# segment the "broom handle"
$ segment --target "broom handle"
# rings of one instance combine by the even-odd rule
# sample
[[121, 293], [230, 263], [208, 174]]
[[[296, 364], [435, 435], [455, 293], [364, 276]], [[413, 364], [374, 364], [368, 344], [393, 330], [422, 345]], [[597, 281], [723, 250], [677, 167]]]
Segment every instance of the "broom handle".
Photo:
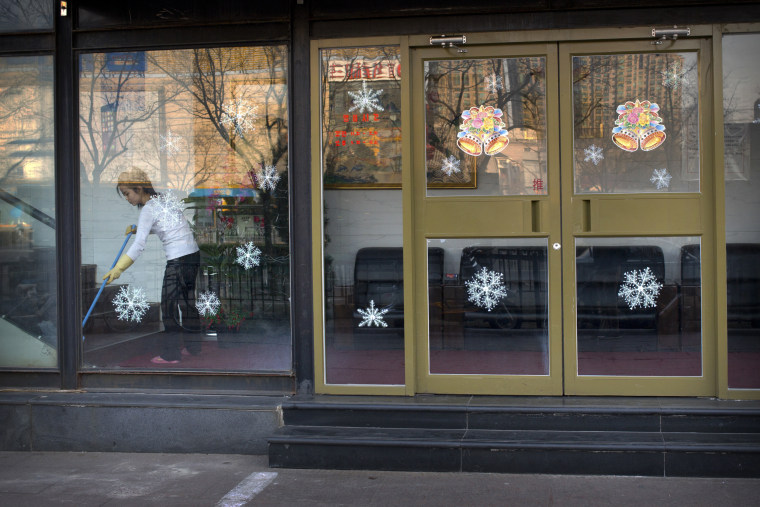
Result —
[[[89, 309], [86, 315], [83, 320], [82, 325], [83, 329], [94, 307], [104, 288], [107, 283], [107, 280], [104, 280]], [[116, 264], [121, 256], [123, 251], [127, 244], [133, 232], [135, 225], [132, 225], [132, 230], [128, 233], [126, 238], [123, 243], [110, 269], [112, 269]], [[84, 341], [84, 335], [83, 338]]]

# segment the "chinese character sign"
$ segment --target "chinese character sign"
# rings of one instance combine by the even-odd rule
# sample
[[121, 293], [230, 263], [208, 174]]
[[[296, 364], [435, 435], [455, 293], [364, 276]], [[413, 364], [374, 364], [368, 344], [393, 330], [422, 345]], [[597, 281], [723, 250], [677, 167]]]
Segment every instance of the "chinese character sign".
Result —
[[321, 50], [322, 76], [322, 147], [323, 181], [326, 188], [399, 188], [401, 181], [401, 125], [400, 58], [398, 48], [391, 46], [378, 47], [346, 48]]

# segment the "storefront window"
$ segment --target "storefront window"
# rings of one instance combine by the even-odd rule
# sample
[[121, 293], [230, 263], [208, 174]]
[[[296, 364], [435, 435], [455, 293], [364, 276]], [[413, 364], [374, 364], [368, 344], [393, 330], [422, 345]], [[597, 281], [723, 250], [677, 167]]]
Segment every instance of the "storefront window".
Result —
[[576, 238], [576, 290], [578, 357], [578, 375], [661, 376], [702, 376], [701, 297], [701, 268], [700, 241], [698, 237], [641, 237], [637, 238]]
[[728, 388], [760, 388], [760, 220], [760, 91], [757, 85], [760, 80], [760, 67], [757, 56], [760, 51], [760, 34], [725, 35], [723, 42], [725, 196], [726, 208], [727, 317], [728, 331]]
[[401, 163], [401, 75], [399, 51], [396, 46], [326, 49], [321, 51], [321, 126], [324, 214], [323, 231], [324, 253], [324, 351], [326, 384], [404, 384], [404, 300], [402, 232]]
[[428, 239], [428, 256], [429, 348], [431, 374], [537, 375], [549, 375], [547, 244], [546, 239], [479, 239]]
[[699, 173], [698, 62], [696, 53], [635, 54], [576, 56], [573, 61], [574, 175], [576, 193], [654, 193], [699, 191]]
[[545, 57], [507, 58], [425, 61], [425, 107], [427, 196], [476, 195], [544, 195], [548, 194], [547, 175]]
[[0, 337], [0, 367], [19, 368], [57, 368], [57, 305], [54, 136], [53, 61], [51, 56], [0, 57]]
[[82, 248], [83, 354], [85, 368], [143, 370], [290, 371], [291, 365], [289, 209], [288, 193], [287, 50], [282, 46], [82, 54], [79, 59], [79, 104]]

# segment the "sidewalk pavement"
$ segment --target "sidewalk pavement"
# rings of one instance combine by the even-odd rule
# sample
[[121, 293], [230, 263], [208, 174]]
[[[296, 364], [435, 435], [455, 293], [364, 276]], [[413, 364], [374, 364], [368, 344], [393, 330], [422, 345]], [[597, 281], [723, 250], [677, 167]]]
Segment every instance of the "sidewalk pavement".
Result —
[[710, 506], [756, 505], [760, 496], [760, 479], [744, 479], [493, 474], [269, 469], [266, 456], [236, 455], [32, 452], [0, 452], [0, 505], [17, 507], [67, 505], [88, 506], [243, 506], [415, 506], [617, 506]]

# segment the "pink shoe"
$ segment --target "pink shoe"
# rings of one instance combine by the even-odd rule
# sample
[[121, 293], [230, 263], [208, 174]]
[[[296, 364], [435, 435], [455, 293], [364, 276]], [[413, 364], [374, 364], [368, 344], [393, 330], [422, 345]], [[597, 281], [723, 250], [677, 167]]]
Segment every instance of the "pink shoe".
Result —
[[155, 364], [177, 364], [181, 361], [180, 360], [176, 360], [168, 361], [164, 359], [159, 355], [151, 359], [151, 362]]

